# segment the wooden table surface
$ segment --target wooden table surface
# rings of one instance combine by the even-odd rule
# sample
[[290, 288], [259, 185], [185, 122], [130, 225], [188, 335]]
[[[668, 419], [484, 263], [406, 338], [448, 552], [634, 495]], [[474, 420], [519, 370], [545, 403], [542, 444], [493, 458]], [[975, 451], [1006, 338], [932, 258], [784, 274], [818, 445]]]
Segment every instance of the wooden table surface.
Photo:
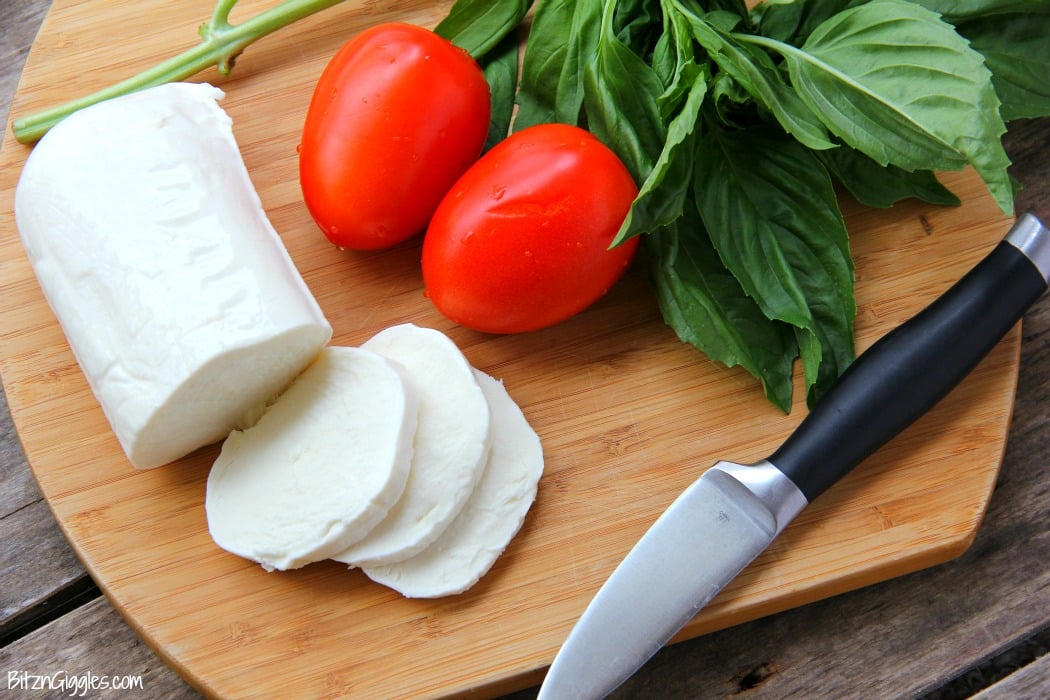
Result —
[[[988, 513], [970, 550], [946, 564], [666, 648], [615, 695], [622, 698], [845, 698], [1033, 698], [1050, 696], [1050, 562], [1050, 357], [1050, 295], [1035, 306], [1025, 318], [1018, 394], [1004, 461]], [[27, 687], [36, 676], [125, 677], [141, 678], [141, 691], [88, 691], [85, 697], [197, 698], [198, 693], [161, 662], [99, 593], [56, 525], [26, 463], [5, 405], [0, 405], [0, 696], [16, 698], [55, 697], [59, 694]], [[1050, 218], [1050, 119], [1011, 123], [1005, 142], [1014, 163], [1011, 173], [1024, 186], [1017, 207]], [[0, 123], [4, 125], [25, 57], [49, 5], [49, 0], [1, 0], [0, 5]], [[534, 697], [535, 688], [510, 697]]]

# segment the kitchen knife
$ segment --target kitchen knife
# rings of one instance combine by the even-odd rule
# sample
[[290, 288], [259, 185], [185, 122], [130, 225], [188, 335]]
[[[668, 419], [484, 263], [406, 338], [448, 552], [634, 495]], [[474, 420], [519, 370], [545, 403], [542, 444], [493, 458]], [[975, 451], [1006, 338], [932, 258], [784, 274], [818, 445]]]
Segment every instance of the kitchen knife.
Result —
[[1050, 232], [1035, 216], [1025, 215], [978, 265], [924, 310], [883, 337], [854, 361], [784, 443], [764, 461], [748, 466], [720, 460], [684, 491], [654, 523], [596, 594], [558, 653], [539, 692], [539, 699], [576, 700], [605, 697], [634, 673], [768, 545], [802, 509], [874, 451], [918, 418], [960, 382], [1012, 327], [1050, 284]]

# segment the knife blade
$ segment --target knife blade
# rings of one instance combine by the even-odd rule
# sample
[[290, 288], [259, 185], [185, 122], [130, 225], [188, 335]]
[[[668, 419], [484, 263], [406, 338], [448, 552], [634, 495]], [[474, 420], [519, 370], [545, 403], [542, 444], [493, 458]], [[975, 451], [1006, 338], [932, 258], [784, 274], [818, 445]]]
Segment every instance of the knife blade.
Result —
[[771, 543], [805, 507], [868, 456], [925, 413], [965, 377], [1047, 289], [1050, 279], [1050, 232], [1034, 215], [1026, 214], [1017, 220], [1003, 240], [979, 263], [932, 304], [884, 336], [856, 359], [789, 437], [766, 459], [749, 466], [721, 460], [707, 470], [666, 509], [613, 572], [582, 614], [556, 656], [539, 691], [538, 700], [578, 700], [604, 698], [630, 677]]

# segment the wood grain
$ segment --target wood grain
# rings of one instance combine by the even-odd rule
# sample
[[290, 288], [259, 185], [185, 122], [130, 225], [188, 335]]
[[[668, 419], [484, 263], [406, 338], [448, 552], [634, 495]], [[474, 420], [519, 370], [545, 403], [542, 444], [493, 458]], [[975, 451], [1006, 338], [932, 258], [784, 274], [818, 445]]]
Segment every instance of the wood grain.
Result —
[[[336, 343], [358, 343], [383, 326], [407, 320], [449, 331], [476, 365], [504, 379], [544, 438], [549, 464], [536, 507], [519, 537], [483, 583], [463, 597], [433, 602], [405, 601], [341, 567], [324, 565], [273, 576], [217, 550], [207, 536], [200, 504], [211, 448], [163, 470], [136, 472], [125, 463], [32, 279], [13, 228], [9, 202], [24, 149], [8, 140], [0, 153], [0, 272], [6, 291], [0, 306], [0, 370], [31, 465], [61, 525], [111, 600], [168, 662], [209, 694], [234, 696], [258, 687], [311, 698], [350, 689], [364, 697], [498, 692], [534, 680], [600, 582], [652, 519], [700, 470], [721, 456], [748, 462], [766, 455], [802, 416], [801, 405], [789, 416], [777, 415], [743, 373], [714, 366], [674, 340], [659, 319], [643, 274], [637, 270], [591, 311], [557, 328], [528, 336], [490, 338], [452, 327], [433, 312], [420, 294], [417, 243], [376, 255], [346, 255], [321, 244], [301, 205], [294, 176], [294, 143], [309, 89], [326, 58], [353, 29], [386, 17], [433, 24], [441, 6], [429, 3], [349, 4], [316, 22], [309, 20], [254, 48], [222, 85], [249, 168], [275, 224], [336, 328]], [[983, 514], [1000, 462], [1016, 377], [1019, 334], [1016, 330], [945, 403], [817, 502], [776, 545], [682, 634], [692, 636], [944, 561], [966, 549]], [[858, 342], [862, 348], [942, 291], [1001, 236], [1007, 223], [971, 172], [945, 180], [966, 200], [963, 208], [946, 210], [910, 205], [873, 213], [844, 201], [858, 265]], [[126, 47], [139, 46], [144, 64], [179, 50], [189, 27], [209, 13], [208, 3], [161, 4], [145, 29], [128, 3], [57, 3], [33, 51], [13, 111], [24, 113], [122, 77], [130, 68]], [[73, 84], [65, 77], [87, 61], [94, 69]]]

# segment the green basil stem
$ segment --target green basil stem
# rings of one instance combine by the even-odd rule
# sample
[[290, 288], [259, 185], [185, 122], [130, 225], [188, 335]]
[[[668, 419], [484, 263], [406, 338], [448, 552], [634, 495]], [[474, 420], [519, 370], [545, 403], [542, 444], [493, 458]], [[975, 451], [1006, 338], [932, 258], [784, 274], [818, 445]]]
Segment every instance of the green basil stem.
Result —
[[202, 43], [137, 75], [91, 94], [12, 122], [12, 130], [19, 143], [30, 144], [38, 140], [54, 125], [77, 110], [108, 99], [165, 83], [182, 80], [212, 66], [217, 66], [221, 75], [229, 75], [237, 56], [254, 41], [298, 20], [339, 3], [344, 0], [287, 0], [237, 25], [229, 24], [228, 17], [237, 0], [219, 0], [209, 21], [199, 28]]

